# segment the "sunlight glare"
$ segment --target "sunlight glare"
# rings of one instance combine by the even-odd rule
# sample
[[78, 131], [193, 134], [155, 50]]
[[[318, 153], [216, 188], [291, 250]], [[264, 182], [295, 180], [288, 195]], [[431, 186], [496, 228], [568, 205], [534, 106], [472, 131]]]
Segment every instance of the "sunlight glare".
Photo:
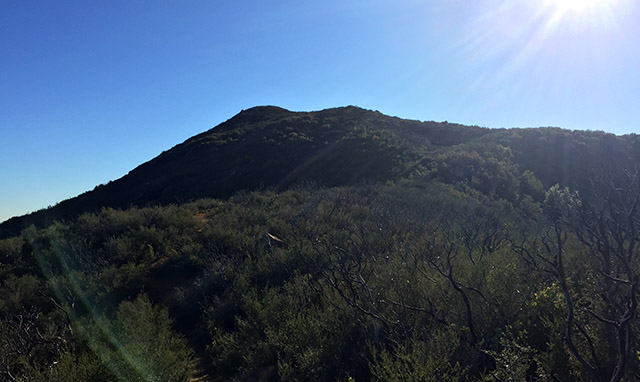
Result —
[[613, 2], [610, 0], [551, 0], [548, 2], [554, 3], [556, 8], [560, 11], [573, 11], [578, 12], [582, 11], [596, 7], [600, 7], [605, 6]]
[[590, 25], [608, 23], [616, 12], [620, 12], [622, 7], [621, 4], [624, 0], [542, 0], [544, 7], [551, 14], [550, 23], [554, 24], [567, 21], [568, 19], [572, 19], [584, 25]]

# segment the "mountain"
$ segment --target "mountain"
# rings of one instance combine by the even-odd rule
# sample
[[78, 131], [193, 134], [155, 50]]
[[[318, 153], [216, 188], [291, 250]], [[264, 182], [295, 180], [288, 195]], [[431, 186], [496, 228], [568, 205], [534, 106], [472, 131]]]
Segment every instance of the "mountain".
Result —
[[0, 381], [294, 381], [628, 381], [640, 379], [638, 298], [640, 243], [640, 143], [637, 135], [617, 136], [600, 132], [571, 131], [555, 128], [499, 129], [405, 120], [354, 107], [295, 113], [274, 106], [248, 109], [222, 124], [188, 140], [135, 169], [122, 178], [50, 208], [3, 224], [0, 246]]
[[422, 122], [386, 116], [380, 113], [351, 106], [312, 112], [292, 112], [278, 107], [266, 106], [244, 110], [224, 123], [191, 138], [136, 168], [123, 177], [47, 209], [11, 219], [0, 225], [0, 238], [13, 236], [29, 225], [46, 226], [56, 220], [67, 220], [87, 211], [97, 211], [104, 207], [125, 208], [133, 206], [180, 203], [205, 197], [226, 198], [242, 190], [271, 189], [281, 191], [297, 185], [312, 184], [324, 187], [438, 178], [447, 184], [465, 184], [482, 192], [513, 200], [525, 192], [540, 197], [542, 188], [558, 183], [580, 190], [587, 189], [587, 181], [595, 170], [622, 164], [625, 169], [637, 162], [640, 146], [636, 135], [619, 137], [601, 132], [570, 131], [553, 128], [523, 129], [492, 129], [448, 123]]

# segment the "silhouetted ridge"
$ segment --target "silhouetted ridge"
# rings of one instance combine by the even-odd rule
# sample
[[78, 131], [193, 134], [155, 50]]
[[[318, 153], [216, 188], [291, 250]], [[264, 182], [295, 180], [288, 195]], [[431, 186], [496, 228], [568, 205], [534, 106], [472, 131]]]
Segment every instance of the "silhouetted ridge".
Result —
[[226, 198], [239, 191], [271, 188], [280, 191], [299, 184], [312, 183], [321, 186], [343, 186], [374, 182], [427, 182], [433, 179], [471, 189], [514, 202], [525, 193], [540, 197], [540, 188], [558, 183], [583, 191], [589, 186], [585, 183], [593, 171], [608, 166], [627, 168], [637, 163], [638, 141], [635, 135], [620, 137], [600, 132], [575, 132], [559, 129], [490, 129], [444, 122], [423, 122], [398, 118], [353, 106], [339, 107], [313, 112], [292, 112], [276, 106], [260, 106], [244, 110], [217, 126], [191, 138], [132, 170], [126, 176], [42, 211], [12, 219], [0, 225], [0, 238], [17, 234], [22, 229], [32, 224], [44, 226], [54, 221], [72, 218], [85, 211], [95, 211], [105, 207], [121, 208], [161, 204], [180, 203], [205, 197]]

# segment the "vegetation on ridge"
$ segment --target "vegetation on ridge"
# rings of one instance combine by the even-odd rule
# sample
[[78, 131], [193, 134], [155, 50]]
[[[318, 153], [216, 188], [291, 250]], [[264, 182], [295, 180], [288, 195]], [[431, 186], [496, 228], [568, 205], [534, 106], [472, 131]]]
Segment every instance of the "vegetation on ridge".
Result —
[[[629, 167], [640, 155], [640, 146], [637, 135], [618, 137], [600, 132], [569, 131], [558, 129], [523, 129], [495, 130], [444, 123], [405, 120], [354, 107], [346, 107], [313, 112], [291, 112], [277, 107], [257, 107], [245, 111], [214, 128], [190, 139], [133, 170], [126, 176], [47, 209], [0, 223], [0, 238], [12, 236], [32, 224], [43, 227], [57, 221], [72, 219], [84, 212], [99, 212], [102, 207], [123, 208], [183, 203], [203, 198], [227, 198], [237, 192], [270, 189], [280, 191], [309, 182], [325, 187], [384, 182], [424, 176], [435, 177], [446, 183], [469, 181], [482, 192], [487, 188], [519, 184], [501, 178], [505, 176], [519, 178], [529, 171], [547, 188], [556, 183], [576, 189], [585, 190], [593, 170], [604, 166]], [[502, 182], [501, 186], [492, 186], [493, 179]], [[513, 192], [509, 190], [495, 189], [490, 192]]]

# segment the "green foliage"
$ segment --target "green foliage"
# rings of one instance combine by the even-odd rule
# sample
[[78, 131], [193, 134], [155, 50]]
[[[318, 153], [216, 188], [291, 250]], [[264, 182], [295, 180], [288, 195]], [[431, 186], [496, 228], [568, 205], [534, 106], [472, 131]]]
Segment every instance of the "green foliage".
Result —
[[39, 372], [38, 376], [33, 378], [35, 380], [63, 382], [67, 381], [90, 382], [100, 382], [115, 381], [116, 377], [111, 373], [106, 365], [93, 353], [88, 352], [74, 355], [67, 353], [63, 354], [56, 364], [51, 366], [48, 371]]
[[535, 352], [531, 347], [520, 345], [509, 331], [499, 340], [502, 347], [501, 352], [493, 351], [486, 351], [495, 361], [497, 368], [483, 379], [488, 382], [493, 381], [505, 382], [507, 381], [514, 382], [530, 380], [533, 376], [532, 370], [534, 367]]
[[541, 200], [544, 195], [544, 187], [542, 183], [535, 175], [532, 170], [525, 170], [520, 177], [520, 191], [521, 195], [527, 195], [531, 196], [535, 200]]
[[14, 312], [19, 311], [21, 307], [28, 305], [37, 305], [39, 298], [38, 292], [42, 285], [41, 281], [36, 276], [27, 274], [20, 277], [10, 274], [4, 281], [1, 289], [0, 290], [0, 311], [7, 312]]
[[460, 341], [455, 327], [450, 327], [432, 333], [429, 339], [409, 338], [402, 344], [395, 347], [391, 350], [384, 349], [379, 351], [374, 350], [374, 360], [371, 364], [373, 380], [382, 381], [434, 381], [458, 381], [463, 380], [468, 371], [458, 363], [454, 363], [456, 353], [460, 345]]
[[125, 301], [120, 304], [115, 319], [109, 320], [102, 318], [83, 323], [80, 329], [83, 335], [87, 338], [89, 346], [100, 358], [102, 364], [107, 366], [112, 373], [123, 381], [187, 381], [192, 373], [191, 366], [192, 352], [189, 348], [185, 338], [174, 333], [171, 327], [172, 321], [169, 317], [166, 309], [154, 306], [146, 295], [140, 295], [133, 302]]

